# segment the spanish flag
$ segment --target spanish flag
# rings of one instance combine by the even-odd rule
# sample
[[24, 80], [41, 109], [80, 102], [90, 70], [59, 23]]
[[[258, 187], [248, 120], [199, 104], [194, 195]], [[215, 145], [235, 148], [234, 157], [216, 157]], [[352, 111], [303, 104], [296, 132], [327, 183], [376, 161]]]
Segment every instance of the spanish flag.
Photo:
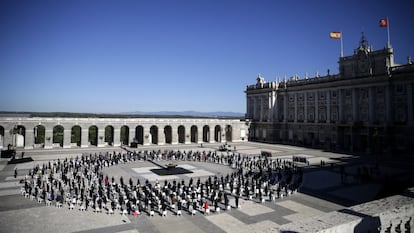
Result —
[[379, 26], [382, 27], [387, 27], [388, 25], [388, 19], [386, 18], [382, 18], [384, 19], [380, 19], [379, 22]]
[[330, 38], [335, 39], [341, 39], [341, 32], [330, 32]]

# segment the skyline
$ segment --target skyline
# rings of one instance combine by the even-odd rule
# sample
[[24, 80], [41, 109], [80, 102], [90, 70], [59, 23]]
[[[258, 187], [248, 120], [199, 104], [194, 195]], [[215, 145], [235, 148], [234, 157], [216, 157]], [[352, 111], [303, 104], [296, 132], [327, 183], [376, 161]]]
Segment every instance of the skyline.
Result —
[[414, 56], [413, 31], [414, 25], [412, 9], [413, 4], [406, 1], [392, 2], [358, 1], [344, 2], [316, 1], [313, 6], [299, 0], [281, 4], [274, 1], [191, 1], [187, 0], [157, 1], [4, 1], [0, 2], [0, 73], [2, 90], [0, 94], [0, 111], [52, 112], [105, 113], [172, 111], [195, 111], [204, 112], [219, 111], [244, 113], [246, 108], [244, 91], [247, 85], [254, 84], [259, 73], [268, 81], [296, 75], [314, 77], [317, 71], [321, 75], [338, 73], [340, 42], [329, 37], [330, 32], [342, 31], [344, 56], [352, 55], [363, 32], [375, 50], [385, 47], [387, 40], [387, 29], [379, 27], [379, 19], [389, 17], [391, 45], [394, 49], [396, 63], [405, 64], [408, 56]]

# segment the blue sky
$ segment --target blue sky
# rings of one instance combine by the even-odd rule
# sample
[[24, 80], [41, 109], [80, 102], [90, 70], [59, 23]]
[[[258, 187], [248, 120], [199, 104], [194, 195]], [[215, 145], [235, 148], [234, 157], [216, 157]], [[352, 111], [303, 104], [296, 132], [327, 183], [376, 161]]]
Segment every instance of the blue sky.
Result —
[[379, 18], [389, 17], [391, 42], [394, 49], [396, 63], [405, 63], [408, 55], [414, 56], [414, 3], [410, 1], [317, 1], [237, 0], [150, 0], [88, 1], [66, 0], [37, 1], [1, 0], [0, 8], [0, 111], [38, 111], [104, 113], [114, 113], [136, 111], [222, 111], [245, 112], [245, 85], [254, 84], [259, 73], [268, 81], [273, 81], [278, 76], [303, 76], [307, 71], [311, 77], [318, 71], [323, 76], [328, 68], [333, 73], [337, 73], [340, 42], [329, 38], [329, 31], [343, 31], [344, 55], [351, 55], [358, 45], [362, 30], [375, 49], [384, 48], [387, 39], [386, 29], [378, 27]]

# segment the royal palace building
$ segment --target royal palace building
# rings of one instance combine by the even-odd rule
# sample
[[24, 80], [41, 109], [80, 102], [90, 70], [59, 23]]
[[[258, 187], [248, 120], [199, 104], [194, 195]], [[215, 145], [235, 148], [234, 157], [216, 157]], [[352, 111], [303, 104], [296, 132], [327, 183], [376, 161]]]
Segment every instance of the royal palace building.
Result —
[[378, 153], [396, 151], [409, 151], [414, 144], [413, 92], [414, 76], [414, 65], [409, 56], [407, 64], [394, 64], [394, 50], [389, 44], [383, 49], [374, 51], [363, 34], [360, 43], [351, 56], [339, 57], [339, 74], [329, 74], [325, 76], [307, 77], [300, 79], [296, 76], [288, 80], [267, 82], [259, 75], [256, 84], [247, 86], [246, 90], [247, 106], [246, 120], [250, 123], [249, 140], [274, 143], [284, 143], [351, 152]]

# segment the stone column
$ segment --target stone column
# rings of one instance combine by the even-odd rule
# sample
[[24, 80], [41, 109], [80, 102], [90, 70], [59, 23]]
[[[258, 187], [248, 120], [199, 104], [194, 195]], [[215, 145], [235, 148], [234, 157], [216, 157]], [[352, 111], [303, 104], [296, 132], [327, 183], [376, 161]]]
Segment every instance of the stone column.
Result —
[[[129, 133], [128, 137], [129, 147], [134, 141], [136, 132], [136, 128], [134, 127], [129, 127]], [[144, 141], [146, 140], [144, 136]], [[144, 129], [145, 131], [145, 128]]]
[[358, 93], [356, 88], [353, 88], [352, 91], [352, 102], [353, 116], [353, 120], [354, 122], [359, 120], [358, 101]]
[[24, 144], [25, 142], [24, 147], [24, 149], [33, 149], [34, 143], [34, 128], [32, 128], [26, 127]]
[[185, 144], [191, 144], [191, 126], [185, 126]]
[[250, 100], [251, 102], [251, 97], [247, 97], [246, 100], [246, 111], [247, 115], [246, 113], [246, 118], [249, 118], [247, 119], [251, 118], [252, 112], [251, 114], [250, 107], [251, 104]]
[[105, 127], [101, 126], [103, 127], [98, 127], [98, 143], [97, 147], [104, 147], [106, 145], [105, 142]]
[[53, 147], [53, 129], [49, 127], [46, 127], [45, 125], [45, 144], [44, 148], [47, 149], [49, 149]]
[[370, 87], [368, 91], [368, 96], [369, 112], [369, 123], [372, 124], [374, 122], [375, 118], [375, 108], [374, 87]]
[[253, 115], [252, 113], [253, 120], [257, 120], [257, 98], [253, 97], [252, 96], [253, 108]]
[[85, 126], [81, 128], [81, 148], [89, 147], [89, 128]]
[[113, 143], [114, 148], [115, 147], [119, 147], [121, 144], [120, 137], [121, 139], [120, 135], [121, 129], [117, 127], [117, 128], [114, 127]]
[[197, 126], [197, 139], [198, 143], [203, 143], [203, 126], [200, 126], [202, 127]]
[[331, 95], [330, 90], [327, 90], [326, 93], [326, 121], [328, 124], [331, 123]]
[[0, 149], [1, 151], [4, 147], [8, 147], [6, 146], [8, 145], [4, 146], [4, 136], [2, 135], [0, 135]]
[[298, 94], [296, 93], [294, 93], [294, 122], [296, 123], [298, 119], [296, 118], [298, 118], [297, 115], [298, 106], [297, 102], [298, 98], [297, 99]]
[[386, 122], [388, 123], [392, 123], [393, 121], [393, 115], [392, 100], [392, 96], [391, 94], [392, 92], [390, 84], [389, 84], [385, 87], [386, 95], [386, 114]]
[[284, 99], [284, 104], [283, 108], [284, 106], [283, 112], [284, 110], [284, 117], [283, 122], [286, 123], [287, 123], [288, 117], [288, 96], [287, 92], [285, 92]]
[[274, 98], [273, 111], [272, 115], [273, 113], [273, 118], [272, 122], [279, 122], [279, 109], [278, 111], [279, 105], [278, 107], [277, 101], [278, 95], [277, 97], [276, 93], [274, 93]]
[[412, 88], [412, 84], [408, 84], [410, 85], [407, 85], [407, 105], [408, 109], [407, 110], [407, 121], [408, 125], [412, 126], [414, 124], [413, 113], [413, 97]]
[[158, 127], [158, 145], [164, 145], [165, 143], [165, 136], [164, 127], [161, 127], [163, 128]]
[[262, 122], [264, 118], [264, 107], [265, 107], [264, 105], [263, 96], [260, 96], [260, 122]]
[[319, 123], [319, 98], [318, 91], [315, 91], [315, 99], [314, 97], [315, 105], [315, 110], [314, 117], [315, 121], [313, 122], [318, 123]]
[[273, 97], [272, 99], [273, 91], [269, 93], [267, 97], [268, 101], [266, 102], [268, 103], [266, 107], [267, 109], [267, 114], [266, 119], [267, 117], [267, 122], [271, 122], [272, 118], [271, 120], [272, 113], [271, 115], [272, 110], [272, 106], [271, 108], [273, 101]]
[[304, 95], [304, 122], [306, 123], [308, 122], [307, 107], [308, 109], [307, 104], [307, 92], [305, 92]]
[[[209, 137], [208, 139], [209, 143], [214, 143], [215, 141], [215, 132], [216, 134], [215, 130], [215, 126], [209, 126], [210, 130], [209, 133]], [[260, 119], [262, 115], [261, 113], [260, 117]]]
[[222, 135], [221, 138], [221, 142], [223, 143], [227, 142], [227, 141], [226, 137], [227, 139], [226, 130], [226, 125], [221, 125], [220, 128], [221, 126], [221, 130], [220, 134]]
[[12, 138], [12, 128], [6, 129], [8, 128], [4, 128], [3, 144], [2, 144], [4, 149], [7, 149], [8, 145], [13, 145]]
[[[178, 127], [173, 125], [171, 127], [171, 144], [174, 145], [178, 144], [178, 137], [179, 139], [178, 131]], [[184, 136], [184, 140], [186, 140], [185, 134]]]
[[339, 122], [343, 122], [344, 120], [343, 114], [344, 102], [344, 98], [343, 100], [344, 94], [343, 95], [344, 90], [343, 89], [339, 89], [338, 92], [338, 118]]
[[63, 148], [70, 148], [71, 146], [71, 128], [67, 129], [66, 128], [65, 126], [64, 131], [63, 146]]

